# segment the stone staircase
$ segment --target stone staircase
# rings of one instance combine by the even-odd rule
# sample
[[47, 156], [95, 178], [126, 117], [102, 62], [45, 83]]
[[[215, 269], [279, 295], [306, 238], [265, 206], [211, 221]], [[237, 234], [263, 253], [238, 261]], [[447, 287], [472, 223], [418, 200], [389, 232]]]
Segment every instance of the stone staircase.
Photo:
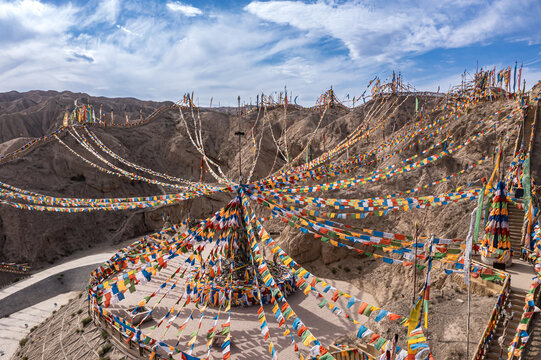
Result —
[[[511, 287], [510, 295], [506, 307], [511, 302], [511, 310], [513, 313], [513, 318], [508, 323], [506, 327], [504, 327], [504, 317], [501, 316], [497, 325], [496, 330], [492, 339], [489, 347], [484, 358], [487, 359], [494, 360], [507, 359], [507, 348], [514, 338], [516, 330], [521, 319], [522, 314], [525, 301], [526, 292], [527, 291]], [[498, 340], [502, 336], [504, 336], [503, 349], [501, 348]]]
[[514, 258], [520, 258], [521, 254], [522, 242], [521, 244], [522, 236], [522, 229], [524, 217], [524, 209], [518, 209], [514, 204], [508, 203], [508, 215], [511, 246], [514, 251]]
[[[522, 315], [525, 302], [525, 298], [529, 285], [530, 277], [533, 272], [530, 264], [520, 258], [522, 245], [522, 231], [524, 216], [524, 210], [519, 208], [509, 202], [508, 207], [508, 214], [511, 246], [514, 250], [513, 264], [507, 270], [511, 275], [511, 285], [509, 297], [504, 307], [511, 310], [513, 314], [512, 318], [506, 325], [503, 312], [499, 319], [489, 346], [485, 354], [484, 359], [495, 360], [503, 360], [508, 358], [507, 350], [514, 337]], [[538, 329], [539, 334], [536, 338], [532, 337], [531, 341], [538, 341], [541, 345], [541, 330]], [[531, 359], [541, 359], [541, 357], [531, 357]], [[498, 340], [503, 336], [503, 341]], [[537, 356], [541, 351], [536, 351]]]

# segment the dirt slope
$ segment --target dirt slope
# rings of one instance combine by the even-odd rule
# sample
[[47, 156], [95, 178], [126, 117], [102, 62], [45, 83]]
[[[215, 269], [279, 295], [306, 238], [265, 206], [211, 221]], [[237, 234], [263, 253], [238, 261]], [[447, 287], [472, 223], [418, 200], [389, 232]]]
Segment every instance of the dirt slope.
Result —
[[[99, 213], [75, 215], [31, 213], [0, 206], [0, 257], [5, 260], [26, 261], [38, 265], [80, 249], [139, 235], [161, 226], [161, 211], [140, 211], [115, 214]], [[289, 107], [286, 112], [281, 108], [259, 113], [253, 112], [238, 120], [233, 112], [201, 111], [202, 136], [207, 155], [221, 166], [225, 173], [236, 180], [238, 176], [238, 162], [241, 155], [244, 181], [254, 158], [251, 126], [257, 143], [263, 133], [260, 157], [253, 178], [258, 179], [281, 167], [286, 161], [276, 146], [293, 158], [305, 147], [321, 116], [319, 111], [300, 110]], [[121, 179], [102, 173], [78, 160], [57, 142], [51, 142], [40, 147], [24, 158], [0, 166], [0, 180], [27, 189], [54, 195], [94, 197], [104, 197], [157, 194], [165, 190], [153, 185]], [[365, 257], [352, 257], [274, 220], [265, 225], [268, 231], [280, 233], [276, 237], [283, 248], [317, 275], [347, 279], [369, 289], [381, 304], [404, 315], [411, 304], [409, 283], [411, 275], [404, 269], [392, 270]], [[199, 179], [201, 157], [192, 146], [177, 112], [169, 110], [147, 125], [125, 129], [92, 129], [106, 145], [125, 158], [138, 164], [173, 175], [194, 180]], [[385, 134], [379, 130], [350, 149], [350, 155], [371, 150], [400, 130], [414, 114], [415, 97], [371, 102], [351, 112], [334, 109], [327, 110], [311, 146], [312, 157], [316, 157], [342, 140], [371, 114], [371, 126], [380, 118], [386, 118]], [[519, 119], [515, 117], [498, 123], [496, 130], [426, 167], [382, 181], [342, 190], [311, 194], [324, 197], [364, 198], [391, 194], [415, 188], [452, 174], [493, 151], [498, 139], [509, 133]], [[441, 207], [422, 209], [344, 223], [384, 231], [412, 234], [414, 222], [419, 222], [422, 235], [436, 234], [441, 237], [466, 237], [469, 214], [476, 205], [472, 201]], [[357, 176], [395, 164], [438, 142], [445, 136], [451, 135], [449, 142], [461, 143], [479, 130], [488, 129], [510, 112], [515, 104], [504, 100], [478, 104], [459, 119], [445, 120], [449, 125], [439, 134], [391, 158], [337, 177], [341, 179]], [[448, 278], [436, 276], [435, 295], [436, 309], [432, 335], [448, 343], [436, 352], [440, 358], [462, 358], [463, 352], [457, 340], [463, 327], [463, 317], [453, 319], [447, 315], [461, 312], [463, 307], [457, 299], [463, 300], [462, 290]], [[231, 195], [213, 196], [213, 201], [199, 199], [166, 209], [173, 221], [182, 219], [189, 214], [193, 217], [203, 217], [220, 207]], [[419, 192], [415, 196], [442, 193], [489, 176], [493, 163], [488, 162], [452, 180]], [[60, 101], [62, 94], [36, 100], [31, 93], [27, 98], [9, 93], [1, 95], [3, 109], [36, 109], [44, 102]], [[486, 322], [494, 300], [478, 296], [474, 300], [476, 326], [473, 337], [478, 337]], [[513, 134], [505, 146], [504, 167], [508, 165], [515, 139]], [[381, 153], [379, 157], [418, 141], [425, 133]], [[135, 113], [144, 105], [133, 100], [115, 99], [110, 102], [122, 109], [123, 101], [134, 102]], [[240, 154], [235, 134], [239, 124], [245, 133]], [[63, 139], [87, 158], [92, 158], [68, 136]], [[499, 116], [478, 124], [480, 120], [499, 110], [503, 110]], [[446, 338], [447, 325], [452, 326], [453, 339]], [[389, 338], [395, 329], [380, 329]], [[207, 171], [204, 176], [205, 181], [215, 181]], [[191, 117], [187, 115], [190, 130], [195, 129]], [[162, 104], [149, 104], [149, 112]], [[426, 155], [442, 151], [440, 146]], [[437, 111], [431, 119], [446, 113]], [[18, 119], [22, 110], [18, 110], [13, 118]], [[4, 139], [13, 141], [13, 135]], [[64, 111], [59, 108], [57, 117]], [[276, 140], [271, 137], [270, 127]]]

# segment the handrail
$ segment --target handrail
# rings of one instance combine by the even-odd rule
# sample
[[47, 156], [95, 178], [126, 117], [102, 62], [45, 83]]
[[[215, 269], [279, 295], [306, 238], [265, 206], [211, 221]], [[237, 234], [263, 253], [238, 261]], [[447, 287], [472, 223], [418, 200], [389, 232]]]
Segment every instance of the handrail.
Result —
[[367, 354], [360, 349], [356, 348], [349, 348], [351, 349], [346, 349], [334, 351], [330, 353], [336, 360], [374, 360], [375, 358]]
[[[508, 349], [508, 360], [518, 359], [522, 359], [527, 342], [523, 344], [520, 335], [522, 331], [528, 332], [531, 325], [531, 321], [532, 313], [535, 308], [535, 303], [539, 296], [539, 285], [538, 280], [541, 275], [541, 271], [536, 274], [526, 295], [522, 316], [512, 341]], [[535, 97], [536, 104], [534, 105], [531, 101], [532, 108], [535, 107], [534, 119], [531, 124], [530, 136], [528, 150], [528, 155], [532, 157], [536, 125], [538, 119], [539, 103], [539, 99]], [[529, 261], [535, 264], [540, 262], [541, 260], [540, 254], [536, 251], [531, 251], [524, 247], [524, 241], [526, 236], [531, 236], [523, 225], [521, 243], [522, 247], [522, 253], [530, 253], [527, 257]], [[533, 199], [531, 198], [533, 194], [530, 194], [530, 206]], [[528, 225], [533, 228], [533, 224]], [[526, 213], [524, 220], [527, 219]], [[530, 314], [528, 318], [527, 314]]]
[[[524, 331], [528, 332], [530, 328], [531, 324], [531, 317], [527, 317], [527, 314], [531, 314], [535, 309], [535, 304], [539, 297], [540, 293], [540, 287], [536, 276], [530, 285], [530, 289], [526, 294], [525, 303], [522, 315], [518, 325], [514, 336], [512, 342], [509, 347], [508, 356], [508, 360], [515, 360], [513, 359], [521, 360], [523, 357], [527, 342], [523, 344], [519, 347], [519, 341], [521, 332]], [[536, 253], [533, 253], [533, 260], [534, 262], [539, 259]], [[533, 305], [530, 305], [530, 301], [533, 301]], [[526, 325], [525, 327], [522, 325]]]
[[510, 274], [503, 272], [499, 272], [505, 274], [506, 276], [499, 295], [498, 300], [494, 306], [493, 310], [483, 334], [479, 342], [476, 350], [472, 359], [475, 360], [479, 360], [484, 359], [485, 353], [489, 345], [493, 335], [495, 331], [496, 326], [499, 321], [501, 313], [507, 300], [509, 296], [510, 288]]

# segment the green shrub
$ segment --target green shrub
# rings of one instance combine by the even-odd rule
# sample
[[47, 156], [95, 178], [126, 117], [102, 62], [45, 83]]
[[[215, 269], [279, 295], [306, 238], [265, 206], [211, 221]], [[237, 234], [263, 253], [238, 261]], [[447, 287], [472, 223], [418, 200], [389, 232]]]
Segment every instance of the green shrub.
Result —
[[87, 318], [83, 318], [81, 321], [81, 322], [83, 325], [84, 326], [88, 325], [92, 320], [92, 318], [90, 317], [85, 317]]
[[98, 351], [98, 355], [101, 357], [111, 350], [112, 346], [110, 343], [107, 343], [102, 346], [102, 348]]
[[22, 347], [24, 347], [26, 343], [27, 343], [29, 339], [26, 337], [24, 338], [19, 341], [19, 345]]

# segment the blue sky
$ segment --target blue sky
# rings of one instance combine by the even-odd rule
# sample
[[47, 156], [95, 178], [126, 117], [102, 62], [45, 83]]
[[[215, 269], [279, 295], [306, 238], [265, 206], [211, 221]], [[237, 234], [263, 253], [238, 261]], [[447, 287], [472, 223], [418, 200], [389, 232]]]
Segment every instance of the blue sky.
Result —
[[394, 70], [401, 72], [406, 80], [419, 89], [434, 90], [440, 86], [444, 90], [459, 82], [462, 71], [474, 72], [478, 61], [480, 67], [500, 67], [523, 63], [528, 88], [541, 78], [541, 31], [537, 28], [541, 14], [541, 0], [484, 0], [354, 1], [146, 1], [140, 0], [58, 1], [32, 0], [0, 1], [0, 91], [41, 89], [68, 90], [106, 96], [131, 96], [143, 99], [174, 100], [181, 98], [183, 93], [194, 90], [202, 105], [208, 104], [211, 97], [222, 105], [233, 105], [238, 94], [247, 102], [258, 93], [280, 91], [286, 85], [303, 105], [313, 104], [318, 95], [332, 85], [340, 97], [361, 95], [370, 79], [377, 75], [384, 79]]

